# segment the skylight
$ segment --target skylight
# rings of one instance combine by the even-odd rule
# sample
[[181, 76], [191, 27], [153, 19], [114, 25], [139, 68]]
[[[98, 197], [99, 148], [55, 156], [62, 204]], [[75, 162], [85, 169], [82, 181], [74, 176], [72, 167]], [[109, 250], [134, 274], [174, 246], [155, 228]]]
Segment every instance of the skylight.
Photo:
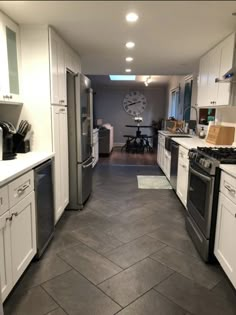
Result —
[[115, 81], [134, 81], [136, 80], [136, 76], [134, 75], [109, 75], [110, 79], [110, 80]]

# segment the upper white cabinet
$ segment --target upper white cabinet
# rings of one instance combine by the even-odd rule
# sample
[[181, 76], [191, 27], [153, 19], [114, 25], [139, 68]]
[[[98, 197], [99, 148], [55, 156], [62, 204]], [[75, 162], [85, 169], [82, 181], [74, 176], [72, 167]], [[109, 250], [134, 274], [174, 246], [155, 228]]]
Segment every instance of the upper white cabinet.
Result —
[[49, 28], [49, 39], [50, 61], [50, 67], [51, 89], [51, 104], [57, 105], [61, 105], [65, 106], [67, 104], [66, 85], [66, 73], [65, 56], [66, 58], [65, 51], [65, 45], [64, 41], [60, 38], [52, 28]]
[[0, 70], [0, 103], [22, 103], [20, 91], [20, 48], [19, 31], [19, 27], [10, 19], [0, 12]]
[[230, 105], [231, 83], [220, 83], [216, 82], [216, 79], [223, 79], [223, 76], [233, 70], [234, 64], [235, 38], [235, 34], [232, 34], [211, 50], [205, 55], [200, 59], [199, 69], [198, 92], [198, 107], [214, 107], [221, 106]]

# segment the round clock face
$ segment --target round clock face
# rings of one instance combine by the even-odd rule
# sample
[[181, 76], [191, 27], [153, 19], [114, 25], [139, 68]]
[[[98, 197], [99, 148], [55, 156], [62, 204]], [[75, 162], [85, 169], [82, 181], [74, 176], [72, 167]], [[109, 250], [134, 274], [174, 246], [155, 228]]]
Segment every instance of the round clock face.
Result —
[[135, 116], [137, 116], [145, 110], [147, 103], [147, 101], [144, 95], [137, 91], [132, 91], [126, 95], [123, 101], [123, 106], [125, 111], [129, 114]]

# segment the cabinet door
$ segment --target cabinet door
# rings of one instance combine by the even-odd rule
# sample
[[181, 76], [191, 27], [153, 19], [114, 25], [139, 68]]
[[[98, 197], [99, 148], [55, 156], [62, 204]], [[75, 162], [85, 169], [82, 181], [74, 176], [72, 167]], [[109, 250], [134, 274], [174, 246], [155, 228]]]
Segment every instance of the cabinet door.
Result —
[[11, 250], [11, 246], [10, 225], [10, 220], [9, 222], [10, 214], [8, 210], [4, 215], [0, 216], [0, 270], [1, 286], [0, 284], [1, 290], [2, 300], [3, 302], [10, 292], [13, 286], [12, 281], [12, 269]]
[[52, 106], [52, 118], [53, 140], [53, 151], [55, 152], [54, 163], [53, 173], [54, 195], [54, 203], [55, 219], [55, 223], [57, 222], [63, 212], [62, 204], [61, 199], [62, 192], [61, 191], [61, 164], [60, 143], [60, 109], [62, 109], [58, 106]]
[[226, 197], [221, 193], [219, 195], [218, 211], [217, 218], [216, 233], [214, 253], [225, 272], [233, 284], [236, 289], [236, 250], [235, 252], [236, 244], [236, 204], [233, 203]]
[[[221, 58], [220, 65], [219, 78], [221, 78], [233, 68], [235, 45], [235, 34], [232, 34], [227, 38], [220, 44], [221, 52]], [[218, 94], [217, 105], [229, 105], [230, 103], [231, 84], [229, 83], [225, 83], [223, 84], [219, 84]]]
[[64, 41], [59, 41], [58, 60], [58, 71], [59, 89], [59, 105], [61, 105], [65, 106], [67, 103], [66, 83], [66, 74], [65, 55], [65, 46], [63, 42]]
[[33, 191], [14, 207], [10, 209], [10, 213], [12, 217], [11, 228], [11, 242], [12, 264], [13, 286], [15, 284], [36, 254], [36, 231], [35, 208], [35, 196]]
[[208, 54], [209, 56], [209, 64], [208, 83], [208, 104], [209, 106], [213, 106], [217, 105], [218, 91], [219, 83], [216, 83], [214, 79], [219, 78], [220, 65], [221, 51], [220, 47], [218, 46], [217, 46]]
[[69, 199], [69, 175], [68, 154], [68, 131], [67, 112], [67, 108], [60, 108], [59, 111], [60, 112], [59, 117], [59, 128], [60, 150], [60, 163], [61, 173], [60, 171], [61, 177], [61, 191], [62, 209], [64, 210], [67, 205], [68, 205]]
[[49, 31], [49, 37], [50, 59], [50, 68], [51, 90], [51, 104], [60, 105], [66, 105], [66, 78], [65, 57], [65, 53], [64, 44], [60, 37], [56, 34], [54, 30], [50, 28]]
[[1, 13], [0, 18], [0, 22], [1, 26], [0, 33], [1, 31], [0, 38], [1, 51], [0, 56], [1, 60], [0, 89], [0, 100], [6, 102], [17, 103], [21, 103], [22, 101], [20, 94], [20, 50], [19, 27], [7, 17]]
[[204, 55], [200, 60], [199, 70], [198, 85], [198, 93], [197, 102], [199, 107], [207, 107], [208, 105], [208, 80], [209, 64], [208, 55]]
[[177, 185], [176, 192], [181, 201], [185, 207], [186, 208], [187, 203], [187, 199], [188, 181], [188, 172], [189, 168], [188, 167], [188, 163], [189, 163], [187, 159], [185, 160], [179, 158], [178, 164], [177, 181]]

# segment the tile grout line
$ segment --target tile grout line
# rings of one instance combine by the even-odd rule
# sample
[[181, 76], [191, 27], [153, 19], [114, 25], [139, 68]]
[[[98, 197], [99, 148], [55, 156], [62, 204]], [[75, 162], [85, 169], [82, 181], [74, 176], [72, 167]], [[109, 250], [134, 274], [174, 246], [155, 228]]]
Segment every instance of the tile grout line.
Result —
[[[40, 285], [40, 286], [45, 293], [49, 295], [54, 302], [58, 305], [58, 308], [60, 308], [68, 315], [69, 315], [64, 309], [54, 298], [44, 287]], [[47, 313], [48, 314], [51, 312]]]
[[[72, 269], [67, 272], [69, 272], [73, 270], [74, 271], [80, 275], [89, 282], [92, 286], [96, 288], [104, 294], [115, 303], [121, 307], [122, 308], [123, 308], [119, 303], [114, 300], [108, 295], [104, 292], [97, 286], [100, 284], [95, 285], [97, 284], [95, 284], [79, 271], [73, 267], [73, 266], [68, 263], [71, 268]], [[112, 277], [122, 272], [124, 270], [121, 270], [121, 271], [114, 275]], [[60, 258], [64, 261], [66, 261], [62, 258]], [[45, 283], [49, 281], [51, 280], [46, 281]], [[106, 281], [105, 279], [104, 281]]]

